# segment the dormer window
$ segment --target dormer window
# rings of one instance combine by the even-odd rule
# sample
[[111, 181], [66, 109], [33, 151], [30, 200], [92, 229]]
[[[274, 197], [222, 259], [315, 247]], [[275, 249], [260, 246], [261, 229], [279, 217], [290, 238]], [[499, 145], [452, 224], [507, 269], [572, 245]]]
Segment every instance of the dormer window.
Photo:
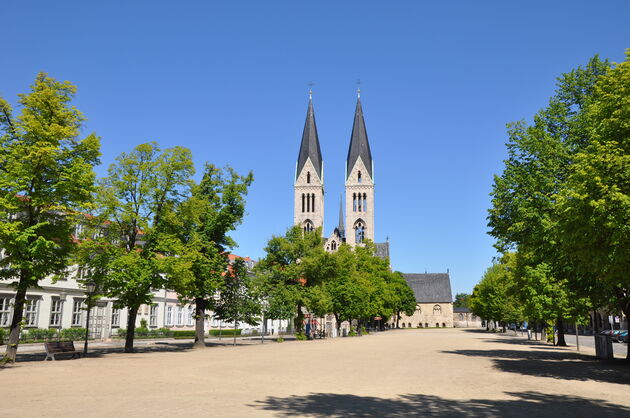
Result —
[[362, 176], [361, 171], [358, 171], [357, 178], [358, 183], [362, 183]]
[[311, 181], [311, 177], [310, 172], [307, 172], [307, 182], [309, 185]]

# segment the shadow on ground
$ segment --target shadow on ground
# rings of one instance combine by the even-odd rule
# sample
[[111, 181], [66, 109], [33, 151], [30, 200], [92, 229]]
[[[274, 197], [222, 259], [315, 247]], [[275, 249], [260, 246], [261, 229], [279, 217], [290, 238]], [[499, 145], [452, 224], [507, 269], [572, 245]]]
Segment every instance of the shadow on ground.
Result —
[[[153, 342], [149, 344], [136, 344], [134, 348], [134, 354], [161, 352], [184, 352], [192, 350], [192, 342], [188, 341], [181, 342], [175, 341], [167, 341], [163, 342]], [[97, 358], [124, 353], [123, 346], [112, 346], [110, 347], [89, 348], [87, 358]], [[43, 352], [34, 352], [20, 353], [18, 349], [17, 359], [16, 363], [43, 361], [47, 355]], [[206, 347], [232, 347], [233, 343], [231, 339], [206, 341]], [[237, 340], [236, 346], [250, 346], [260, 344], [260, 339], [248, 339], [242, 338]], [[71, 355], [60, 354], [56, 356], [57, 361], [63, 361], [71, 359]], [[83, 345], [76, 342], [75, 347], [82, 351]], [[267, 339], [264, 344], [275, 343]]]
[[512, 399], [497, 400], [491, 399], [455, 400], [420, 394], [407, 394], [391, 399], [342, 394], [314, 393], [303, 396], [292, 396], [284, 398], [270, 397], [248, 406], [258, 409], [273, 412], [278, 415], [285, 416], [346, 417], [397, 417], [420, 416], [446, 417], [479, 416], [542, 417], [567, 415], [583, 417], [629, 416], [630, 408], [602, 401], [566, 395], [553, 395], [536, 392], [528, 392], [518, 393], [506, 392]]
[[[491, 358], [496, 369], [506, 372], [530, 376], [546, 377], [566, 380], [595, 381], [630, 385], [630, 364], [624, 360], [604, 361], [598, 360], [591, 356], [556, 349], [552, 347], [529, 342], [530, 349], [524, 350], [520, 349], [523, 344], [519, 344], [518, 349], [460, 350], [443, 351], [443, 353], [473, 357], [484, 357]], [[508, 343], [512, 340], [503, 340], [502, 342]], [[519, 341], [512, 341], [515, 345]]]

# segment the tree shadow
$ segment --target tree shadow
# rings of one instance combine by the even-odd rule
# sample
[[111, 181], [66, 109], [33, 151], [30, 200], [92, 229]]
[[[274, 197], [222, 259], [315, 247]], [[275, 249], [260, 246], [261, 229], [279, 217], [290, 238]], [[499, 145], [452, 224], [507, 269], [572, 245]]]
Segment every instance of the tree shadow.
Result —
[[261, 410], [271, 411], [280, 416], [352, 417], [398, 417], [421, 416], [444, 417], [479, 416], [502, 416], [519, 417], [548, 416], [553, 417], [563, 415], [607, 417], [630, 415], [630, 408], [599, 400], [563, 395], [554, 395], [535, 392], [506, 392], [505, 394], [516, 399], [489, 399], [456, 400], [421, 394], [406, 394], [393, 399], [345, 394], [313, 393], [304, 396], [270, 397], [248, 406]]
[[630, 385], [630, 364], [623, 360], [600, 361], [590, 356], [563, 351], [509, 350], [498, 350], [461, 350], [443, 351], [443, 353], [476, 357], [486, 357], [491, 358], [496, 369], [506, 372], [532, 376], [545, 377], [568, 380], [593, 381]]

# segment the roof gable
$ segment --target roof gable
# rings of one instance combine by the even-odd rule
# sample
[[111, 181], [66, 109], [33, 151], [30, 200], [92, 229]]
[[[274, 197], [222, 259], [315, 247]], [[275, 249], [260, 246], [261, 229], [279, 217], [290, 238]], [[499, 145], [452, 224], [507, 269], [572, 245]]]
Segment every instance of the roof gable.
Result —
[[414, 274], [402, 273], [405, 279], [414, 292], [417, 302], [424, 303], [431, 303], [435, 302], [450, 303], [452, 302], [452, 296], [449, 273], [434, 273]]

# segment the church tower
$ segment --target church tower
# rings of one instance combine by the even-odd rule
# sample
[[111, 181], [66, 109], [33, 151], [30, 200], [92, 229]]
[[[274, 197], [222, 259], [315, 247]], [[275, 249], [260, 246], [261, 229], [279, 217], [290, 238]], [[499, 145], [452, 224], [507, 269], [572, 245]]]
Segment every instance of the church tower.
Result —
[[294, 224], [299, 225], [307, 232], [323, 226], [324, 218], [324, 176], [323, 161], [317, 131], [312, 101], [312, 91], [309, 91], [309, 100], [306, 119], [296, 167], [294, 189]]
[[360, 91], [359, 89], [346, 166], [345, 199], [346, 219], [345, 228], [346, 242], [351, 245], [361, 243], [365, 238], [374, 241], [374, 181], [373, 162], [367, 135], [360, 98]]

